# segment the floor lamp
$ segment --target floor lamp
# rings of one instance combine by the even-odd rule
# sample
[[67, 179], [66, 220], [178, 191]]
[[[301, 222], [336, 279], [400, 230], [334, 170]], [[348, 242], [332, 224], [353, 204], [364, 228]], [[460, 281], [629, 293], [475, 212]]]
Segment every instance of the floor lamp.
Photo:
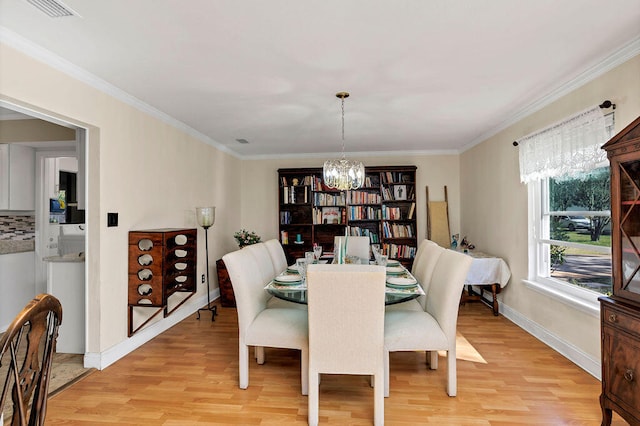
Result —
[[214, 321], [217, 313], [217, 306], [211, 306], [210, 295], [209, 265], [208, 238], [208, 229], [215, 223], [215, 207], [196, 207], [196, 217], [198, 225], [204, 228], [205, 232], [205, 242], [206, 264], [207, 303], [206, 307], [198, 309], [197, 315], [197, 319], [200, 320], [200, 311], [206, 310], [212, 312], [212, 321]]

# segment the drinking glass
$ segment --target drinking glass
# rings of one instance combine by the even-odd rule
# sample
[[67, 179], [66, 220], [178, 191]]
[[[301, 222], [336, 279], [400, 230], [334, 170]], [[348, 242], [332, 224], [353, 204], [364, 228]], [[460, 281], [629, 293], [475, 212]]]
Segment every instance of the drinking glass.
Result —
[[303, 283], [306, 279], [306, 271], [307, 263], [305, 258], [298, 258], [296, 261], [296, 265], [300, 276]]
[[378, 257], [377, 264], [381, 266], [385, 266], [386, 267], [388, 259], [388, 257], [389, 256], [380, 254]]
[[309, 252], [305, 252], [305, 260], [307, 265], [315, 263], [315, 255], [314, 251], [307, 251]]
[[371, 248], [376, 264], [380, 255], [380, 245], [376, 243], [377, 244], [371, 244]]
[[317, 245], [313, 247], [314, 256], [316, 261], [319, 261], [323, 251], [322, 246], [318, 245]]

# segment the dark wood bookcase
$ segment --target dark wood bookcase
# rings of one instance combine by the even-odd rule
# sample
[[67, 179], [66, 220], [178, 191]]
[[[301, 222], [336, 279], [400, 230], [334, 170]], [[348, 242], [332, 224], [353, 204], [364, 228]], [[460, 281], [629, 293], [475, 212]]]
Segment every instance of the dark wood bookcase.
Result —
[[279, 188], [279, 223], [280, 239], [290, 264], [298, 257], [304, 257], [304, 251], [311, 251], [314, 243], [323, 246], [324, 252], [333, 252], [334, 237], [338, 235], [364, 235], [370, 238], [371, 243], [380, 244], [381, 250], [391, 258], [397, 258], [407, 266], [411, 266], [417, 245], [416, 206], [416, 166], [395, 166], [379, 167], [365, 167], [365, 184], [357, 190], [347, 191], [338, 191], [330, 189], [322, 184], [322, 168], [290, 168], [278, 170]]
[[600, 298], [601, 307], [602, 367], [602, 392], [600, 399], [603, 416], [602, 425], [611, 425], [612, 410], [616, 412], [632, 425], [640, 425], [640, 358], [638, 354], [640, 350], [640, 116], [615, 136], [603, 146], [609, 158], [611, 171], [612, 253], [613, 296]]

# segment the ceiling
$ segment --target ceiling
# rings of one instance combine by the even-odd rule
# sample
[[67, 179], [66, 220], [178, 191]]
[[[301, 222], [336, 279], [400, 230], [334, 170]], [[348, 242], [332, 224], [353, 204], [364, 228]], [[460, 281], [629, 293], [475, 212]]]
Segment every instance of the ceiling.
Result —
[[62, 0], [75, 16], [51, 18], [25, 0], [0, 0], [0, 25], [5, 35], [22, 37], [102, 80], [102, 86], [118, 89], [195, 130], [204, 138], [243, 158], [325, 155], [341, 151], [341, 107], [335, 93], [345, 90], [352, 94], [345, 102], [345, 151], [362, 155], [419, 152], [460, 152], [547, 103], [568, 84], [598, 68], [611, 54], [640, 45], [640, 1], [636, 0], [387, 0], [271, 0], [267, 1], [201, 0], [110, 0], [106, 1]]

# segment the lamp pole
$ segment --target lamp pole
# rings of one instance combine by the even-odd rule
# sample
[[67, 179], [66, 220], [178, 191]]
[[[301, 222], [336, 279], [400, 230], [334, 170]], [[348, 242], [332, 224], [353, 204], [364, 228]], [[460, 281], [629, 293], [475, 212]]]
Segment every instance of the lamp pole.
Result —
[[215, 207], [206, 207], [200, 208], [196, 208], [196, 214], [199, 225], [203, 227], [205, 232], [205, 242], [206, 264], [206, 273], [207, 295], [207, 306], [197, 310], [197, 319], [200, 320], [200, 311], [210, 311], [212, 315], [211, 320], [214, 321], [217, 314], [217, 306], [211, 305], [210, 294], [209, 265], [208, 236], [208, 229], [213, 225], [215, 218]]

